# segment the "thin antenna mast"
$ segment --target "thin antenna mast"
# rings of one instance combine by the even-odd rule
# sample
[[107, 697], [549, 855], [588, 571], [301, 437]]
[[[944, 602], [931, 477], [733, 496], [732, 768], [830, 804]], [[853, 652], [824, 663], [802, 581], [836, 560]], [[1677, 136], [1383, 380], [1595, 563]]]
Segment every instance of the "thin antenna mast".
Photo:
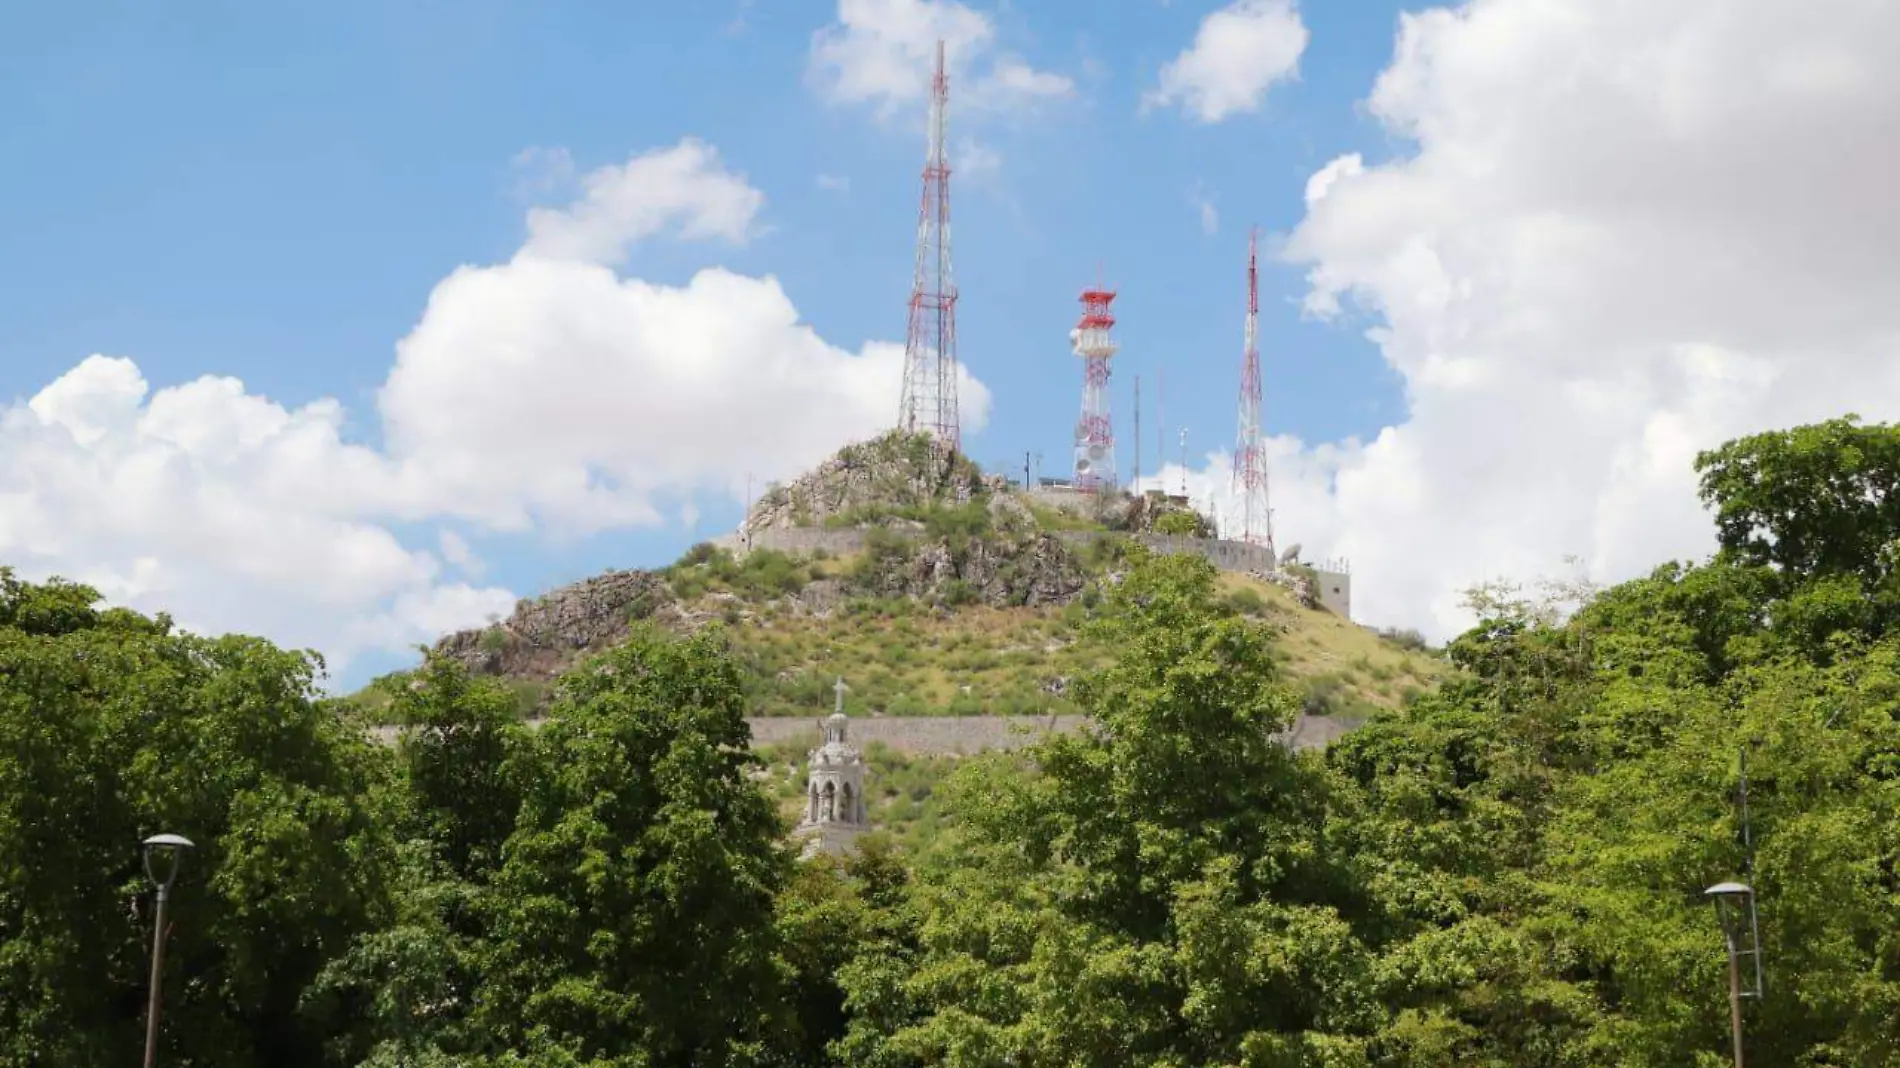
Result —
[[[1156, 455], [1157, 477], [1161, 476], [1161, 470], [1165, 465], [1165, 429], [1166, 425], [1165, 412], [1165, 368], [1157, 371], [1157, 413], [1156, 420], [1157, 440]], [[1158, 488], [1166, 489], [1159, 482]]]
[[1258, 312], [1256, 235], [1250, 232], [1247, 272], [1247, 304], [1244, 333], [1244, 351], [1238, 417], [1238, 433], [1233, 463], [1234, 487], [1241, 495], [1241, 541], [1263, 546], [1272, 556], [1273, 542], [1268, 495], [1267, 468], [1261, 438], [1261, 411], [1262, 390], [1260, 360], [1257, 345], [1257, 324]]
[[1188, 494], [1187, 483], [1187, 442], [1188, 432], [1186, 427], [1181, 427], [1179, 433], [1180, 451], [1181, 495], [1185, 498]]
[[898, 426], [908, 432], [929, 432], [952, 450], [960, 446], [960, 424], [957, 391], [956, 306], [958, 294], [953, 275], [950, 241], [949, 167], [945, 145], [948, 97], [944, 42], [939, 40], [930, 100], [927, 160], [924, 169], [899, 418]]

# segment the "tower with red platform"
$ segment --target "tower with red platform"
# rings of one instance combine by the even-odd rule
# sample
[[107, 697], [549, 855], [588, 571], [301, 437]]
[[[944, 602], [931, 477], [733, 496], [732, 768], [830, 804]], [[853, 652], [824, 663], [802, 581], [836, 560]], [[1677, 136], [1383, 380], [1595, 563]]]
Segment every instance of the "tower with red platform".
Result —
[[1091, 490], [1112, 489], [1116, 487], [1114, 443], [1108, 387], [1111, 360], [1119, 347], [1110, 334], [1115, 321], [1111, 308], [1115, 293], [1098, 286], [1082, 293], [1083, 314], [1071, 337], [1074, 353], [1083, 360], [1084, 382], [1081, 414], [1076, 425], [1074, 451], [1074, 483], [1077, 488]]

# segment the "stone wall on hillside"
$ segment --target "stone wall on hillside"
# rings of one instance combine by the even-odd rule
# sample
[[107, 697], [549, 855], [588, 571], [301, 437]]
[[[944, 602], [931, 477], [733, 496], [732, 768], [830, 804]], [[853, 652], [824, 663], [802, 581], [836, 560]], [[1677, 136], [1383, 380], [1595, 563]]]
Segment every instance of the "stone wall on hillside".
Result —
[[[877, 741], [901, 753], [919, 756], [967, 756], [986, 751], [1011, 751], [1025, 747], [1049, 733], [1068, 733], [1084, 729], [1090, 720], [1084, 715], [1054, 715], [1050, 716], [926, 716], [908, 717], [862, 716], [851, 719], [851, 738], [863, 747]], [[815, 745], [821, 734], [820, 719], [797, 717], [748, 717], [755, 745], [770, 745], [789, 742], [807, 746]], [[1323, 748], [1350, 730], [1349, 725], [1321, 716], [1304, 716], [1281, 738], [1296, 750]], [[397, 727], [373, 727], [373, 735], [386, 745], [395, 742]]]
[[862, 551], [865, 541], [864, 531], [856, 528], [792, 528], [769, 528], [750, 533], [734, 532], [712, 539], [711, 544], [741, 557], [753, 549], [768, 549], [791, 554], [808, 554], [822, 550], [837, 556]]
[[[930, 716], [898, 717], [858, 715], [851, 719], [851, 737], [861, 748], [879, 742], [901, 752], [919, 755], [969, 755], [988, 750], [1016, 750], [1050, 733], [1067, 733], [1083, 728], [1088, 717], [1078, 715], [1020, 716]], [[755, 744], [764, 745], [792, 742], [815, 744], [820, 732], [820, 720], [797, 717], [756, 717], [748, 720]]]

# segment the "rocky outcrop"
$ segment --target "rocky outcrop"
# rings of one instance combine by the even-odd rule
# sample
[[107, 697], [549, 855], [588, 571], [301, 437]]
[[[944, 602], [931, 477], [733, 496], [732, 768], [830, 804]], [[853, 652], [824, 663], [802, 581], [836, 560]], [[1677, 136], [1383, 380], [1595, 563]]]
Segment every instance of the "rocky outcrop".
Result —
[[752, 507], [741, 527], [741, 534], [763, 530], [823, 526], [832, 521], [948, 504], [959, 504], [1000, 494], [1008, 487], [1005, 478], [984, 475], [972, 462], [927, 435], [894, 431], [867, 442], [848, 446], [821, 465], [790, 483], [768, 489]]
[[662, 576], [646, 571], [611, 571], [535, 598], [519, 601], [512, 615], [485, 628], [451, 634], [437, 642], [434, 652], [462, 662], [477, 674], [536, 680], [552, 679], [566, 669], [580, 652], [605, 647], [624, 637], [632, 619], [656, 617], [664, 621], [680, 612]]
[[1212, 521], [1197, 511], [1181, 497], [1169, 497], [1155, 492], [1127, 497], [1117, 504], [1115, 513], [1106, 520], [1111, 529], [1135, 534], [1165, 534], [1212, 539], [1217, 535]]
[[1050, 535], [1032, 534], [960, 539], [898, 539], [872, 544], [852, 581], [858, 594], [896, 599], [906, 597], [950, 605], [979, 602], [995, 606], [1042, 606], [1066, 604], [1080, 594], [1090, 577], [1068, 544]]
[[1289, 590], [1302, 607], [1311, 610], [1317, 610], [1323, 606], [1317, 584], [1317, 577], [1311, 569], [1302, 565], [1295, 564], [1269, 571], [1258, 571], [1253, 573], [1256, 577]]

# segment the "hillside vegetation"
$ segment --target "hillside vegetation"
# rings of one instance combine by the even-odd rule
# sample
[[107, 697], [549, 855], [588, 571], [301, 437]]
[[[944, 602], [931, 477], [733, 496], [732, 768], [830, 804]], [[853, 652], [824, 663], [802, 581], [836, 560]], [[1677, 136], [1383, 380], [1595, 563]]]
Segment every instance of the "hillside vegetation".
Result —
[[[1738, 440], [1697, 458], [1720, 549], [1591, 595], [1573, 612], [1494, 588], [1481, 623], [1452, 642], [1442, 684], [1319, 751], [1277, 744], [1302, 701], [1285, 632], [1237, 606], [1221, 575], [1197, 556], [1131, 553], [1091, 608], [1081, 637], [1107, 653], [1067, 693], [1097, 729], [1047, 735], [1030, 748], [951, 761], [879, 753], [878, 812], [892, 827], [850, 861], [799, 863], [785, 836], [796, 752], [749, 753], [747, 676], [730, 628], [716, 619], [686, 635], [646, 619], [563, 675], [540, 729], [527, 728], [506, 685], [439, 655], [387, 693], [398, 744], [373, 744], [354, 705], [318, 694], [314, 659], [251, 638], [186, 635], [65, 582], [0, 584], [0, 1068], [131, 1064], [142, 1036], [153, 903], [135, 843], [162, 828], [198, 842], [173, 890], [160, 1063], [252, 1068], [1471, 1068], [1715, 1068], [1728, 1062], [1727, 955], [1705, 888], [1737, 878], [1754, 885], [1767, 982], [1743, 1013], [1750, 1064], [1871, 1068], [1900, 1064], [1900, 493], [1900, 428], [1840, 421]], [[1746, 757], [1750, 824], [1744, 837], [1736, 801]]]
[[[587, 653], [609, 647], [635, 622], [650, 621], [683, 634], [717, 621], [731, 629], [753, 715], [811, 715], [829, 706], [833, 679], [846, 676], [854, 690], [853, 711], [892, 715], [1066, 714], [1075, 711], [1069, 682], [1104, 663], [1110, 652], [1080, 626], [1125, 568], [1129, 532], [1154, 529], [1197, 535], [1209, 531], [1205, 518], [1162, 501], [1109, 499], [1077, 513], [1041, 505], [926, 438], [894, 434], [848, 448], [801, 480], [768, 490], [743, 526], [751, 534], [788, 529], [863, 530], [862, 550], [835, 556], [823, 550], [796, 555], [761, 548], [741, 556], [706, 543], [661, 571], [612, 573], [524, 602], [513, 616], [482, 630], [450, 636], [437, 649], [478, 673], [506, 680], [526, 710], [545, 706], [551, 681]], [[1221, 577], [1223, 594], [1237, 611], [1268, 623], [1284, 637], [1277, 647], [1301, 688], [1304, 711], [1351, 724], [1427, 692], [1445, 673], [1445, 664], [1414, 635], [1383, 638], [1306, 603], [1284, 585], [1234, 572]], [[1100, 538], [1078, 547], [1055, 534], [1091, 530]], [[359, 695], [371, 712], [383, 706], [382, 686]]]

